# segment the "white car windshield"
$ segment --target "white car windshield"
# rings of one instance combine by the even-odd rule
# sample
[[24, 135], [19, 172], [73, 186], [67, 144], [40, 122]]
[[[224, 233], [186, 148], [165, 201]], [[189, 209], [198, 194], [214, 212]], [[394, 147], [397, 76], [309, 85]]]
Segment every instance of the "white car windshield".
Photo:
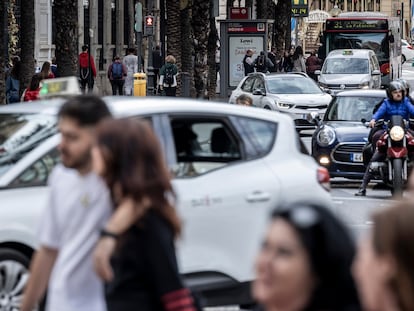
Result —
[[285, 77], [281, 78], [268, 79], [266, 82], [268, 87], [269, 92], [275, 94], [319, 94], [323, 93], [314, 81], [308, 78], [302, 77]]
[[368, 59], [354, 58], [330, 58], [326, 59], [326, 60], [322, 70], [322, 74], [368, 74], [369, 72]]
[[57, 131], [56, 120], [56, 116], [33, 114], [11, 113], [9, 114], [0, 114], [0, 176], [6, 172], [29, 152], [47, 138], [56, 133]]

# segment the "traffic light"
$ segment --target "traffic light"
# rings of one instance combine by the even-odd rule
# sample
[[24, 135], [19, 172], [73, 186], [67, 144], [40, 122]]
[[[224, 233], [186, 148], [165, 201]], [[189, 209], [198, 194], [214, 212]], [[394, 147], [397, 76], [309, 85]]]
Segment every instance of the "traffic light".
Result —
[[145, 23], [146, 27], [153, 27], [154, 23], [154, 17], [152, 16], [146, 16], [145, 19]]
[[153, 35], [154, 21], [154, 16], [148, 15], [149, 16], [145, 16], [144, 21], [145, 22], [144, 27], [144, 35], [146, 36]]
[[138, 1], [135, 5], [135, 23], [134, 28], [136, 32], [142, 32], [142, 4], [139, 2]]
[[398, 17], [401, 16], [401, 9], [397, 9], [396, 12], [396, 14]]

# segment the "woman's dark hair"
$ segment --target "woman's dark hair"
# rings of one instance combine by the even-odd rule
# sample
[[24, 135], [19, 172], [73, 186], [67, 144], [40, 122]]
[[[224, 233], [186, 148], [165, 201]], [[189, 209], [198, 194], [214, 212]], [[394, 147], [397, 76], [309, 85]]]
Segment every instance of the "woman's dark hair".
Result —
[[102, 120], [111, 116], [111, 113], [108, 108], [106, 104], [102, 99], [97, 96], [87, 94], [89, 95], [82, 95], [74, 96], [70, 98], [63, 104], [58, 113], [59, 118], [65, 117], [70, 118], [76, 121], [79, 126], [95, 126]]
[[303, 56], [303, 50], [301, 46], [297, 46], [292, 56], [293, 60], [296, 60], [300, 57], [298, 56]]
[[29, 87], [29, 90], [32, 91], [39, 89], [40, 85], [41, 78], [40, 77], [38, 74], [36, 74], [32, 76]]
[[414, 202], [407, 200], [403, 200], [388, 208], [377, 212], [373, 214], [372, 219], [374, 223], [372, 235], [372, 240], [374, 251], [380, 256], [389, 255], [394, 260], [396, 267], [396, 275], [390, 278], [389, 285], [391, 290], [395, 296], [400, 310], [403, 311], [409, 311], [414, 310], [414, 250]]
[[98, 126], [97, 133], [97, 144], [102, 153], [106, 168], [104, 177], [113, 194], [114, 187], [118, 187], [123, 197], [132, 197], [136, 202], [140, 202], [147, 196], [151, 202], [151, 208], [160, 214], [170, 225], [175, 234], [178, 235], [181, 231], [181, 225], [175, 210], [170, 201], [174, 199], [175, 195], [170, 180], [170, 175], [164, 160], [162, 150], [158, 139], [147, 121], [130, 119], [118, 120], [110, 119], [103, 122]]
[[50, 62], [46, 61], [42, 64], [41, 70], [39, 74], [42, 80], [45, 79], [47, 79], [49, 77], [51, 65]]
[[296, 231], [310, 259], [310, 265], [316, 280], [316, 285], [311, 296], [311, 300], [305, 310], [309, 311], [318, 310], [332, 310], [341, 311], [360, 310], [360, 306], [357, 292], [355, 284], [351, 274], [351, 268], [355, 253], [355, 249], [354, 242], [346, 228], [327, 208], [307, 203], [297, 203], [297, 204], [282, 208], [276, 209], [272, 214], [272, 219], [281, 218], [288, 222]]

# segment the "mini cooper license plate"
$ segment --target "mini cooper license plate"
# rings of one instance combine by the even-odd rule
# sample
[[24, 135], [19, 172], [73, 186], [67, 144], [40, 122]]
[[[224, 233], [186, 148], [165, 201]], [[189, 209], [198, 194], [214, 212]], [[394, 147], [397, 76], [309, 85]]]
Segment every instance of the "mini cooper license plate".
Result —
[[354, 162], [363, 162], [363, 154], [361, 153], [351, 153], [351, 161]]

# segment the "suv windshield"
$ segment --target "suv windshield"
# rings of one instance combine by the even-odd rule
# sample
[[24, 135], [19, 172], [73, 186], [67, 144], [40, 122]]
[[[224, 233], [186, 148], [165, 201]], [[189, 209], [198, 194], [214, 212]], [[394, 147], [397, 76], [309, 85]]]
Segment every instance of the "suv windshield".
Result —
[[0, 176], [1, 176], [10, 169], [13, 165], [44, 140], [57, 132], [57, 123], [56, 116], [35, 114], [11, 113], [9, 114], [0, 114]]
[[369, 73], [368, 59], [356, 58], [327, 58], [323, 67], [322, 72], [324, 74], [365, 74]]
[[304, 77], [291, 77], [285, 76], [282, 78], [278, 77], [278, 78], [269, 79], [265, 82], [267, 83], [269, 92], [275, 94], [321, 94], [322, 90], [318, 86], [312, 79]]

